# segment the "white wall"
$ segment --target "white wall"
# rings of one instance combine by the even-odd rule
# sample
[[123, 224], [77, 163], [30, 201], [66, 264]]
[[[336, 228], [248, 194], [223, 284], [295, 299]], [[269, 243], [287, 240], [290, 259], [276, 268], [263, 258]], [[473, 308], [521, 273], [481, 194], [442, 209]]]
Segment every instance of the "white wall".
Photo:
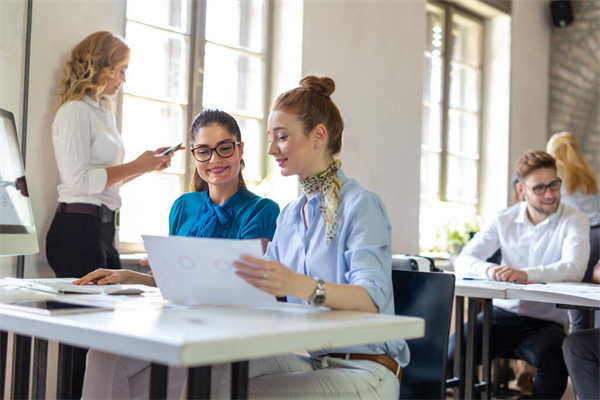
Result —
[[510, 151], [509, 158], [510, 177], [514, 174], [515, 170], [514, 166], [520, 154], [529, 149], [545, 149], [547, 134], [549, 81], [550, 44], [551, 20], [548, 1], [543, 0], [530, 0], [526, 1], [513, 1], [511, 63]]
[[426, 21], [424, 1], [398, 1], [392, 2], [370, 1], [337, 2], [327, 1], [306, 1], [304, 11], [303, 74], [325, 74], [333, 78], [337, 84], [333, 99], [339, 107], [346, 124], [344, 143], [341, 158], [346, 173], [380, 195], [386, 205], [392, 225], [392, 252], [418, 253], [418, 222], [422, 87]]

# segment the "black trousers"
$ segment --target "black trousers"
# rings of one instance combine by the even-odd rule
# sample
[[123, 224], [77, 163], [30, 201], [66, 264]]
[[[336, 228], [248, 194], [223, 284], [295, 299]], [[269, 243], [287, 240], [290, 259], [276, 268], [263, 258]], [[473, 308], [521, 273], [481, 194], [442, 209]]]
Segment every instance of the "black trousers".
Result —
[[[121, 265], [118, 251], [115, 246], [115, 228], [114, 221], [103, 223], [99, 216], [84, 214], [56, 212], [46, 238], [46, 257], [57, 277], [79, 278], [98, 268], [107, 268], [120, 269]], [[73, 371], [71, 392], [73, 400], [81, 398], [83, 382], [85, 373], [87, 349], [74, 347], [73, 356]]]
[[572, 334], [567, 337], [563, 344], [563, 351], [565, 362], [572, 380], [575, 392], [582, 400], [595, 399], [600, 398], [600, 329], [589, 329]]
[[[536, 375], [532, 392], [532, 399], [560, 399], [566, 388], [568, 375], [563, 356], [561, 346], [566, 335], [563, 327], [556, 323], [529, 317], [525, 317], [494, 307], [490, 343], [490, 359], [501, 357], [517, 355], [536, 368]], [[477, 321], [475, 338], [476, 354], [476, 365], [481, 364], [481, 342], [483, 322], [483, 313], [479, 313]], [[454, 353], [454, 334], [449, 343], [449, 355], [448, 366], [452, 369]], [[465, 325], [464, 331], [466, 335], [467, 330]]]
[[102, 223], [100, 217], [87, 214], [81, 214], [57, 212], [55, 215], [46, 237], [46, 257], [57, 277], [67, 277], [78, 278], [98, 268], [109, 268], [120, 269], [121, 265], [118, 252], [114, 244], [115, 230], [114, 222]]

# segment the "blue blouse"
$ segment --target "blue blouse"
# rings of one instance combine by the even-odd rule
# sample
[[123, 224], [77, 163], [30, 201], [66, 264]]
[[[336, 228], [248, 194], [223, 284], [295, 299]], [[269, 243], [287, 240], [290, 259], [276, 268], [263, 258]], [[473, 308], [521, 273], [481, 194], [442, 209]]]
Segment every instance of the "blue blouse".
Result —
[[279, 213], [279, 206], [273, 201], [256, 195], [243, 187], [221, 206], [212, 203], [209, 196], [209, 191], [185, 193], [176, 200], [171, 209], [169, 219], [169, 227], [170, 235], [195, 237], [242, 239], [248, 239], [265, 238], [272, 240], [276, 225], [276, 219]]
[[[296, 200], [287, 205], [278, 217], [276, 234], [266, 249], [265, 259], [276, 260], [297, 273], [319, 278], [327, 282], [358, 285], [365, 289], [381, 313], [394, 315], [393, 289], [391, 277], [391, 227], [384, 204], [376, 194], [367, 190], [355, 180], [347, 178], [343, 172], [338, 170], [341, 181], [340, 198], [338, 212], [338, 232], [329, 245], [326, 244], [326, 225], [320, 211], [321, 196], [317, 195], [308, 200], [304, 193]], [[326, 352], [310, 352], [317, 357], [327, 353], [339, 353], [388, 354], [402, 366], [407, 366], [410, 356], [405, 340], [330, 350]], [[307, 230], [303, 219], [302, 208], [306, 205], [309, 222]], [[303, 303], [300, 299], [289, 296], [287, 301], [295, 303]]]

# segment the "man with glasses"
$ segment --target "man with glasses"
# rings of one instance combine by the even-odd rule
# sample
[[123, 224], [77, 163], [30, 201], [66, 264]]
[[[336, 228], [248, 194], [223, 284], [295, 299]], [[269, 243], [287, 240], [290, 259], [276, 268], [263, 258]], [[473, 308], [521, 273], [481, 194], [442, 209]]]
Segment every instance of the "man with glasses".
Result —
[[[586, 270], [589, 254], [589, 221], [585, 214], [560, 203], [561, 180], [558, 178], [555, 159], [544, 151], [525, 151], [516, 164], [518, 182], [516, 186], [519, 197], [524, 200], [513, 206], [499, 212], [489, 225], [475, 235], [456, 259], [454, 266], [457, 273], [485, 279], [518, 283], [527, 282], [565, 281], [580, 282]], [[566, 310], [557, 308], [553, 304], [507, 299], [494, 299], [490, 352], [492, 358], [510, 355], [520, 357], [536, 368], [536, 378], [533, 385], [532, 398], [549, 399], [560, 399], [567, 385], [567, 373], [561, 349], [565, 334], [564, 326], [568, 319]], [[503, 259], [500, 265], [485, 261], [500, 247]], [[478, 318], [476, 337], [480, 338], [484, 317], [480, 314]], [[450, 358], [453, 357], [453, 340], [451, 340]], [[476, 362], [481, 363], [481, 354], [477, 354]], [[482, 349], [477, 343], [476, 348]]]

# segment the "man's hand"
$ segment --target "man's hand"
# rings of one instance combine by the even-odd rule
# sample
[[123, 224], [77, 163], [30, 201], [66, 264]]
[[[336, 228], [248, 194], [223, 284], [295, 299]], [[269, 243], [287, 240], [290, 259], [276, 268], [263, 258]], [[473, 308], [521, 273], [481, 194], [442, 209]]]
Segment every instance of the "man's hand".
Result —
[[528, 279], [528, 275], [525, 271], [517, 270], [508, 265], [496, 265], [488, 268], [486, 272], [490, 280], [510, 282], [526, 282]]

